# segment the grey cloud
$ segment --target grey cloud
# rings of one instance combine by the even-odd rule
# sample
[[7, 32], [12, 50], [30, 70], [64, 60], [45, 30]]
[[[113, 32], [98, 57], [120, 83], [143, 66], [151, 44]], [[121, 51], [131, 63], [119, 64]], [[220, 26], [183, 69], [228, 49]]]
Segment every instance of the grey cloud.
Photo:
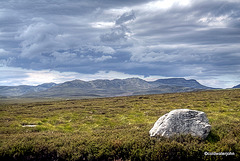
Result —
[[19, 16], [21, 19], [21, 15], [18, 15], [14, 10], [8, 9], [1, 9], [0, 7], [0, 20], [1, 24], [0, 22], [1, 31], [14, 31], [13, 29], [20, 23], [22, 22], [20, 18], [19, 20]]
[[39, 55], [44, 52], [47, 52], [55, 50], [61, 47], [59, 46], [58, 41], [58, 28], [56, 25], [49, 23], [41, 22], [37, 22], [39, 23], [32, 24], [28, 26], [22, 31], [20, 31], [20, 35], [16, 37], [17, 40], [21, 40], [22, 51], [21, 56], [24, 57], [30, 58], [35, 57]]
[[90, 60], [97, 62], [101, 62], [105, 61], [109, 59], [112, 59], [112, 56], [107, 55], [103, 55], [103, 56], [96, 58], [91, 58]]
[[[69, 71], [80, 72], [75, 70], [75, 69], [79, 69], [80, 71], [83, 67], [84, 68], [86, 73], [91, 70], [91, 68], [99, 69], [99, 64], [101, 67], [101, 62], [108, 61], [114, 58], [114, 56], [115, 50], [109, 47], [103, 46], [95, 46], [90, 45], [86, 46], [82, 46], [78, 48], [72, 49], [71, 48], [62, 50], [52, 51], [48, 50], [48, 52], [39, 52], [42, 54], [35, 54], [34, 57], [19, 57], [17, 60], [19, 61], [15, 61], [7, 64], [11, 66], [22, 67], [23, 67], [27, 69], [32, 69], [36, 70], [47, 69], [62, 71]], [[2, 64], [6, 64], [6, 60], [2, 60]], [[98, 72], [95, 69], [94, 72]], [[93, 67], [88, 67], [91, 66]]]
[[58, 52], [54, 52], [50, 55], [52, 56], [56, 59], [53, 60], [56, 61], [56, 64], [61, 64], [72, 63], [72, 59], [73, 60], [77, 58], [77, 54], [73, 53], [63, 52], [62, 53]]
[[126, 12], [121, 15], [115, 22], [115, 24], [114, 28], [110, 29], [113, 30], [109, 33], [107, 33], [100, 35], [100, 37], [101, 41], [106, 42], [115, 42], [115, 41], [127, 39], [131, 33], [131, 30], [128, 28], [126, 23], [135, 19], [136, 18], [135, 15], [134, 11], [130, 11], [132, 12]]
[[11, 64], [14, 59], [15, 58], [4, 58], [6, 59], [2, 58], [0, 60], [0, 67], [3, 67], [11, 65]]
[[117, 25], [121, 25], [127, 22], [134, 20], [136, 18], [134, 12], [135, 11], [130, 11], [132, 12], [127, 12], [122, 15], [116, 20], [115, 24]]
[[[182, 6], [174, 5], [167, 9], [150, 9], [143, 8], [151, 1], [135, 0], [131, 1], [127, 0], [120, 1], [116, 0], [106, 0], [102, 1], [94, 0], [90, 2], [86, 1], [69, 0], [51, 1], [43, 0], [35, 1], [23, 0], [21, 1], [15, 0], [1, 2], [0, 9], [0, 64], [3, 66], [19, 67], [38, 70], [45, 69], [50, 69], [58, 71], [72, 71], [82, 73], [95, 73], [101, 70], [109, 70], [118, 71], [130, 74], [172, 76], [189, 76], [194, 75], [196, 79], [199, 76], [207, 77], [207, 75], [223, 75], [227, 73], [237, 75], [239, 66], [240, 38], [240, 3], [236, 1], [218, 0], [209, 1], [205, 0], [197, 1], [191, 1], [190, 5], [186, 6]], [[92, 26], [96, 23], [109, 24], [112, 27], [106, 26], [99, 28]], [[110, 12], [114, 12], [113, 16]]]
[[[145, 46], [142, 48], [138, 46], [129, 50], [131, 54], [131, 61], [135, 62], [155, 64], [157, 70], [164, 76], [171, 76], [175, 75], [182, 76], [202, 76], [205, 78], [210, 75], [215, 76], [223, 75], [227, 73], [231, 75], [237, 75], [239, 67], [239, 61], [240, 59], [238, 55], [240, 49], [239, 45], [240, 41], [239, 37], [240, 31], [239, 27], [237, 27], [240, 19], [239, 12], [240, 3], [235, 2], [235, 3], [212, 1], [202, 1], [194, 3], [190, 7], [178, 8], [174, 7], [164, 11], [157, 11], [150, 14], [153, 16], [145, 15], [141, 11], [137, 11], [137, 15], [143, 15], [136, 19], [135, 25], [131, 28], [134, 30], [136, 39], [141, 40], [140, 46]], [[155, 49], [150, 48], [159, 44], [168, 45], [169, 46]], [[156, 74], [153, 69], [147, 71], [151, 74]], [[163, 71], [164, 67], [168, 73]], [[181, 47], [183, 44], [188, 46]], [[170, 47], [171, 45], [176, 47], [174, 48]]]
[[205, 47], [199, 47], [197, 50], [196, 47], [190, 46], [192, 45], [188, 46], [185, 45], [181, 47], [179, 46], [177, 47], [152, 45], [150, 46], [144, 45], [146, 46], [141, 46], [131, 47], [127, 50], [131, 53], [131, 59], [129, 60], [136, 62], [147, 62], [152, 63], [156, 62], [167, 63], [174, 63], [191, 64], [195, 63], [200, 64], [206, 62], [209, 58], [210, 60], [209, 54], [209, 50]]
[[23, 72], [21, 71], [23, 70], [17, 70], [16, 72], [16, 69], [11, 69], [10, 67], [10, 70], [5, 67], [1, 67], [0, 73], [1, 77], [0, 82], [1, 85], [22, 85], [23, 79], [27, 78], [27, 74]]
[[214, 0], [212, 1], [198, 1], [194, 3], [193, 3], [192, 7], [187, 11], [192, 11], [196, 10], [197, 11], [196, 13], [197, 15], [195, 16], [210, 15], [216, 17], [218, 17], [223, 15], [227, 15], [231, 14], [229, 15], [235, 17], [237, 16], [238, 18], [240, 13], [239, 10], [239, 2], [235, 1], [222, 1]]
[[[191, 7], [179, 8], [173, 7], [168, 10], [164, 11], [157, 11], [151, 14], [151, 16], [145, 16], [142, 12], [142, 18], [137, 19], [135, 28], [133, 28], [136, 32], [135, 36], [140, 36], [138, 37], [142, 39], [146, 38], [155, 39], [152, 41], [157, 41], [163, 43], [178, 43], [180, 42], [200, 44], [205, 43], [217, 43], [232, 42], [239, 41], [238, 36], [240, 32], [238, 27], [230, 26], [233, 22], [237, 24], [240, 18], [239, 13], [240, 7], [240, 3], [231, 3], [215, 1], [200, 1], [193, 3]], [[144, 26], [146, 30], [141, 30]], [[224, 8], [226, 9], [221, 9], [221, 5]], [[226, 17], [224, 20], [224, 15]]]
[[55, 1], [41, 0], [35, 1], [23, 0], [19, 1], [17, 0], [14, 0], [6, 2], [1, 2], [2, 7], [7, 8], [14, 9], [12, 10], [16, 9], [26, 14], [36, 13], [42, 15], [74, 15], [72, 16], [81, 15], [85, 15], [90, 13], [94, 10], [98, 8], [107, 9], [116, 7], [117, 8], [125, 7], [129, 7], [141, 4], [148, 2], [148, 0], [130, 0], [132, 1], [126, 0], [105, 0], [101, 1], [97, 0], [91, 0], [91, 2], [83, 0], [63, 0]]
[[93, 51], [93, 52], [97, 53], [110, 54], [111, 55], [115, 53], [116, 51], [112, 48], [108, 46], [87, 46], [87, 50]]
[[112, 42], [110, 41], [114, 42], [120, 40], [126, 39], [128, 37], [127, 33], [130, 33], [129, 29], [124, 26], [119, 26], [121, 27], [117, 27], [113, 28], [111, 32], [109, 33], [104, 34], [100, 36], [101, 41], [106, 42]]

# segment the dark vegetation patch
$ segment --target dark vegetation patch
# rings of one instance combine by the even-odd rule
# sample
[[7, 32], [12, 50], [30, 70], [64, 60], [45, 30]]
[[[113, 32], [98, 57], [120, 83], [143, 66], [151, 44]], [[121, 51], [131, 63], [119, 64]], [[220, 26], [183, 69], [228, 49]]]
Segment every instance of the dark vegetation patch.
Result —
[[[0, 104], [0, 160], [88, 160], [164, 160], [168, 161], [173, 160], [239, 160], [240, 156], [240, 90], [221, 90], [168, 94], [140, 96], [120, 97], [90, 99], [74, 100], [11, 104]], [[159, 117], [172, 110], [180, 108], [186, 108], [203, 111], [206, 113], [212, 126], [212, 130], [206, 140], [202, 140], [198, 138], [190, 136], [177, 136], [168, 139], [164, 138], [150, 138], [148, 132]], [[212, 156], [204, 155], [204, 152], [235, 152], [234, 156]], [[24, 125], [38, 125], [35, 127], [21, 127]]]

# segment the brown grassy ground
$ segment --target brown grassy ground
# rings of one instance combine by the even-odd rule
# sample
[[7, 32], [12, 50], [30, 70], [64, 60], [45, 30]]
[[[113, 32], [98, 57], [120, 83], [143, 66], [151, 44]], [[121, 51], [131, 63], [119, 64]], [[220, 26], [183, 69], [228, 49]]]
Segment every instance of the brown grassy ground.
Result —
[[[137, 96], [89, 99], [22, 103], [0, 102], [0, 160], [112, 160], [116, 159], [129, 160], [231, 160], [238, 160], [240, 157], [240, 89], [233, 90], [216, 90], [196, 92], [168, 94]], [[180, 108], [186, 108], [196, 110], [204, 111], [207, 115], [212, 126], [211, 132], [207, 139], [203, 141], [198, 138], [194, 138], [190, 136], [180, 136], [173, 139], [155, 138], [150, 138], [148, 132], [152, 127], [155, 121], [164, 114], [174, 109]], [[204, 152], [235, 152], [234, 156], [210, 156], [204, 155]], [[36, 127], [22, 127], [25, 125], [36, 125]]]

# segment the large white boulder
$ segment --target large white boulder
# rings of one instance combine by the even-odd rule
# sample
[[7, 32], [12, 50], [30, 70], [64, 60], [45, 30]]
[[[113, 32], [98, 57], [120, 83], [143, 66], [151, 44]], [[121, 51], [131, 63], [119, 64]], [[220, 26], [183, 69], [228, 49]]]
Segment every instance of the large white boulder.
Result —
[[203, 112], [194, 110], [186, 109], [178, 109], [170, 112], [160, 117], [155, 123], [153, 127], [149, 132], [151, 137], [156, 136], [170, 137], [176, 134], [190, 134], [193, 136], [197, 136], [202, 138], [205, 139], [208, 135], [210, 131], [211, 127], [207, 118], [206, 114]]

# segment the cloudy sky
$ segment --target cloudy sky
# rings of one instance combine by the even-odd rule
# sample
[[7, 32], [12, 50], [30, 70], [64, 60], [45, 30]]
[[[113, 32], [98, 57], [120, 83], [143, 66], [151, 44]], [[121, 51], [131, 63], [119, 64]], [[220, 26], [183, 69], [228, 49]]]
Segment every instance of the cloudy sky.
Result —
[[161, 78], [183, 77], [187, 79], [195, 79], [206, 86], [225, 88], [240, 84], [240, 0], [234, 0], [110, 0], [4, 0], [0, 0], [0, 85], [19, 85], [23, 84], [34, 85], [49, 82], [59, 83], [69, 80], [78, 79], [87, 80], [138, 77], [148, 80], [153, 80]]

